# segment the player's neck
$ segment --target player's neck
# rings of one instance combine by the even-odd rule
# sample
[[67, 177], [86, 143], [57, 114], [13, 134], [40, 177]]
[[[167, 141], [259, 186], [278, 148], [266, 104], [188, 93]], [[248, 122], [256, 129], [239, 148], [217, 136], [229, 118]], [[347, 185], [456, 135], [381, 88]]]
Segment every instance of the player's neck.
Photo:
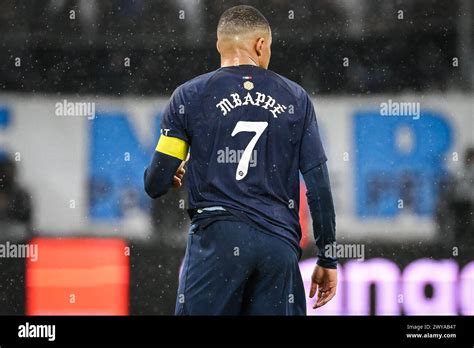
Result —
[[250, 65], [259, 66], [257, 61], [248, 54], [244, 53], [240, 53], [238, 54], [234, 54], [226, 56], [221, 56], [221, 67], [237, 66], [242, 65]]

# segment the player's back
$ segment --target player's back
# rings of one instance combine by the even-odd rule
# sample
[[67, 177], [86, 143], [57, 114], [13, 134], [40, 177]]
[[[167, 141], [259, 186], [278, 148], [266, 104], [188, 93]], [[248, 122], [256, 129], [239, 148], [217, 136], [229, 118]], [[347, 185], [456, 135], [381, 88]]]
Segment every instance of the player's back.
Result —
[[[257, 227], [264, 232], [273, 234], [289, 242], [298, 249], [300, 231], [298, 215], [299, 197], [299, 169], [303, 171], [326, 160], [319, 138], [314, 112], [310, 99], [301, 87], [271, 71], [248, 65], [221, 68], [192, 80], [178, 88], [174, 94], [171, 102], [174, 115], [164, 119], [164, 132], [171, 136], [182, 138], [190, 144], [190, 158], [188, 169], [189, 208], [200, 208], [220, 206]], [[304, 153], [310, 148], [312, 153], [311, 158]]]

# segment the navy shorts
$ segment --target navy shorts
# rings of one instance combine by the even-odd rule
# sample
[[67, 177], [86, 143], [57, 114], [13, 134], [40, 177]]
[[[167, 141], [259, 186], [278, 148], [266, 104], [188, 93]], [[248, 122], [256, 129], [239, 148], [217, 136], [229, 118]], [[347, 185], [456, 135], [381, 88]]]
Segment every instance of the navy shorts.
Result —
[[304, 288], [298, 264], [298, 256], [292, 246], [279, 238], [266, 234], [243, 222], [218, 220], [208, 224], [196, 223], [191, 224], [183, 267], [181, 271], [175, 311], [175, 315], [306, 315], [306, 304]]

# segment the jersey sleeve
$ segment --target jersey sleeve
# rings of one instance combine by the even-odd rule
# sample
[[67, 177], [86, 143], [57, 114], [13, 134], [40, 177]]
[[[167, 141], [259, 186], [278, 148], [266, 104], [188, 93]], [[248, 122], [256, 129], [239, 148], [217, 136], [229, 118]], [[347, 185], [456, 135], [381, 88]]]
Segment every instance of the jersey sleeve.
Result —
[[189, 144], [190, 139], [187, 127], [188, 119], [187, 121], [187, 116], [190, 112], [192, 107], [191, 99], [187, 94], [182, 86], [176, 89], [172, 95], [164, 111], [161, 123], [161, 134], [168, 137], [179, 138]]
[[305, 113], [303, 127], [302, 137], [300, 145], [299, 168], [302, 173], [305, 173], [309, 170], [327, 161], [327, 159], [320, 137], [316, 116], [313, 105], [308, 95], [306, 93], [303, 105], [303, 109]]

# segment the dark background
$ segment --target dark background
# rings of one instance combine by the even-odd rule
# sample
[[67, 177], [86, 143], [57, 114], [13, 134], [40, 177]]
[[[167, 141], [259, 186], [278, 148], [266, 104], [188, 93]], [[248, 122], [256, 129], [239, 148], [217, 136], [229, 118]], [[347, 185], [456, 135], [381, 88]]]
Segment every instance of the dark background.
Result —
[[[472, 90], [472, 28], [473, 6], [469, 0], [451, 0], [383, 1], [379, 0], [337, 1], [212, 1], [172, 1], [119, 0], [115, 1], [47, 0], [0, 0], [1, 63], [0, 88], [11, 91], [62, 93], [130, 94], [141, 95], [170, 94], [176, 86], [195, 76], [218, 68], [218, 55], [215, 49], [216, 27], [220, 14], [228, 7], [239, 3], [255, 5], [267, 17], [273, 27], [273, 55], [270, 68], [301, 84], [311, 93], [326, 94], [353, 94], [435, 90]], [[27, 69], [15, 70], [10, 63], [16, 57], [22, 57]], [[452, 69], [452, 57], [459, 57], [461, 69]], [[345, 56], [350, 59], [350, 67], [343, 67], [342, 60]], [[124, 67], [124, 57], [130, 58], [130, 67]], [[69, 12], [72, 8], [75, 12], [75, 19], [70, 21]], [[185, 19], [179, 18], [182, 8], [185, 12]], [[403, 20], [398, 19], [399, 10], [403, 11]], [[295, 19], [288, 19], [292, 10]]]

